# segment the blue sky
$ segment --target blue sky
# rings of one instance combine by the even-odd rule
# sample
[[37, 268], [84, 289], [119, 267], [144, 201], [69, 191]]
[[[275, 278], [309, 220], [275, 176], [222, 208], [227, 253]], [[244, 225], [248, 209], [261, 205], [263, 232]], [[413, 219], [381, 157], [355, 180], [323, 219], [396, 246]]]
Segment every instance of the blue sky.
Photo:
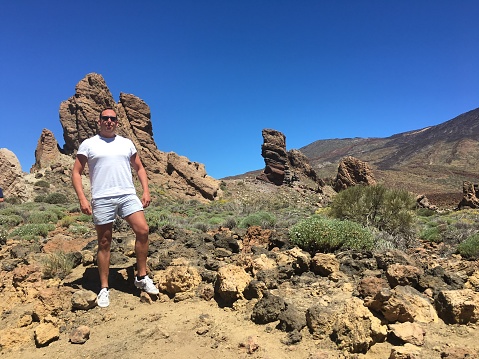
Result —
[[74, 95], [75, 85], [89, 72], [102, 74], [117, 102], [121, 92], [134, 94], [150, 105], [155, 142], [162, 152], [172, 151], [204, 164], [209, 175], [220, 178], [262, 168], [265, 164], [261, 155], [262, 129], [272, 128], [285, 133], [287, 149], [298, 149], [319, 139], [358, 137], [384, 137], [441, 123], [479, 106], [479, 2], [475, 0], [396, 0], [264, 0], [86, 1], [0, 0], [0, 117], [0, 148], [7, 148], [16, 154], [26, 173], [34, 163], [34, 151], [43, 128], [51, 130], [62, 147], [64, 142], [58, 114], [60, 103]]

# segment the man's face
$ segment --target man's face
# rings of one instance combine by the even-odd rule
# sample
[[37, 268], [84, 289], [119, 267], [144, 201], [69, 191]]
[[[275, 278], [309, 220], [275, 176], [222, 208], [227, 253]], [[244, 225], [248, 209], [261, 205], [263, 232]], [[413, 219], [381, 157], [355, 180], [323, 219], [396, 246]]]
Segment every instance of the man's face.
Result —
[[101, 115], [99, 122], [100, 132], [101, 135], [105, 137], [110, 137], [114, 136], [118, 123], [117, 115], [116, 114], [113, 110], [107, 109], [102, 112]]

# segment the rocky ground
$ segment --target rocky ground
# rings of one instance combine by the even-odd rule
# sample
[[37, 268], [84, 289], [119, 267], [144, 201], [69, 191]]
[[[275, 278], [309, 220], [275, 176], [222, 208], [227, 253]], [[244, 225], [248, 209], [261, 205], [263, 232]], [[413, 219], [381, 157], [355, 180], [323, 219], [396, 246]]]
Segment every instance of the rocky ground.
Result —
[[[479, 338], [477, 323], [479, 316], [479, 263], [452, 256], [444, 257], [441, 245], [421, 243], [406, 253], [394, 250], [371, 253], [344, 252], [333, 255], [320, 254], [312, 255], [290, 245], [286, 231], [253, 227], [248, 230], [219, 229], [208, 233], [191, 233], [171, 227], [166, 227], [151, 236], [149, 263], [151, 274], [160, 289], [159, 297], [141, 294], [131, 283], [134, 272], [133, 238], [131, 232], [120, 228], [115, 234], [110, 277], [111, 305], [105, 309], [95, 305], [95, 294], [98, 290], [98, 279], [95, 264], [95, 237], [74, 237], [60, 228], [38, 247], [24, 247], [18, 241], [9, 239], [0, 248], [1, 269], [0, 276], [0, 357], [5, 358], [142, 358], [146, 356], [189, 358], [415, 358], [478, 358]], [[46, 279], [41, 276], [45, 257], [60, 250], [71, 253], [77, 265], [64, 279]]]

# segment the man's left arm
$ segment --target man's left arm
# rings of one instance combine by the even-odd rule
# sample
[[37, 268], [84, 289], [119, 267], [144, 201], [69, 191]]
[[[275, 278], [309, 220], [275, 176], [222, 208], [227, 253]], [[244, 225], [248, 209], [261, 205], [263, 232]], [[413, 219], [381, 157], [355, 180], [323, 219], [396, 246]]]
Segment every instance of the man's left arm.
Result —
[[143, 190], [143, 193], [141, 199], [142, 204], [144, 208], [148, 207], [151, 203], [151, 199], [148, 184], [148, 179], [146, 171], [137, 152], [129, 159], [132, 165], [138, 176], [141, 185]]

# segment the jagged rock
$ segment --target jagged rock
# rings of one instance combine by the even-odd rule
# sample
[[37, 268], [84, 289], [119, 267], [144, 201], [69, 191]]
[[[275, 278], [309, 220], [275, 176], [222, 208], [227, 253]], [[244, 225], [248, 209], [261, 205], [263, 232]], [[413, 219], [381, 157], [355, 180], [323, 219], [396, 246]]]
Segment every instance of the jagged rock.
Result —
[[476, 323], [479, 319], [479, 294], [470, 289], [464, 289], [462, 290], [449, 290], [441, 291], [436, 299], [435, 304], [436, 309], [440, 317], [448, 324], [453, 324], [460, 323], [458, 324]]
[[257, 176], [257, 179], [277, 185], [289, 184], [295, 181], [308, 179], [317, 182], [318, 180], [316, 173], [311, 166], [306, 156], [298, 150], [294, 149], [286, 152], [286, 138], [284, 134], [276, 130], [270, 129], [263, 129], [262, 134], [263, 140], [262, 153], [265, 163], [265, 168], [261, 174]]
[[130, 138], [136, 146], [151, 181], [157, 184], [165, 186], [178, 196], [211, 200], [216, 199], [219, 188], [219, 181], [207, 176], [204, 165], [189, 161], [185, 156], [179, 156], [174, 153], [167, 154], [158, 150], [153, 137], [153, 131], [149, 106], [141, 99], [131, 94], [121, 93], [119, 103], [116, 103], [102, 76], [91, 72], [77, 84], [74, 95], [60, 104], [60, 121], [62, 125], [65, 144], [61, 152], [70, 155], [75, 155], [81, 142], [97, 133], [97, 123], [99, 112], [106, 107], [111, 107], [116, 111], [119, 123], [118, 134]]
[[97, 295], [93, 292], [89, 290], [80, 290], [73, 293], [71, 300], [72, 305], [72, 309], [88, 310], [93, 308], [97, 305], [96, 301], [97, 299]]
[[41, 323], [35, 328], [34, 332], [34, 336], [35, 342], [37, 347], [43, 347], [48, 345], [52, 342], [59, 339], [60, 331], [56, 326], [51, 323]]
[[420, 276], [424, 274], [424, 271], [420, 268], [416, 266], [400, 264], [396, 263], [388, 266], [386, 272], [386, 276], [391, 287], [391, 289], [399, 285], [406, 286], [404, 285], [409, 285], [413, 287], [417, 286], [419, 282]]
[[15, 154], [6, 148], [0, 148], [0, 188], [2, 188], [6, 199], [10, 197], [16, 197], [22, 200], [26, 200], [28, 197], [28, 190], [23, 175], [24, 175], [19, 161]]
[[333, 182], [333, 188], [338, 192], [352, 186], [359, 185], [375, 185], [376, 181], [370, 167], [367, 163], [360, 160], [351, 156], [349, 156], [342, 159], [338, 167], [338, 172], [336, 177]]
[[201, 276], [199, 273], [198, 269], [188, 264], [186, 260], [179, 259], [172, 262], [174, 263], [165, 270], [158, 273], [154, 278], [157, 281], [160, 291], [175, 295], [182, 292], [193, 291], [197, 289], [202, 280]]
[[243, 297], [243, 293], [252, 279], [245, 270], [241, 267], [234, 265], [228, 264], [218, 269], [215, 288], [215, 293], [218, 294], [221, 299], [228, 303], [231, 303]]
[[298, 176], [299, 178], [306, 177], [316, 182], [319, 180], [316, 173], [310, 164], [308, 158], [300, 151], [296, 149], [293, 149], [287, 152], [287, 156], [290, 168], [294, 170], [294, 175]]
[[259, 324], [265, 324], [273, 322], [279, 319], [280, 313], [286, 309], [286, 304], [284, 300], [280, 297], [265, 292], [265, 295], [256, 303], [254, 307], [251, 315], [251, 319], [254, 323]]
[[423, 328], [419, 324], [415, 323], [406, 322], [404, 323], [390, 324], [389, 327], [393, 335], [405, 343], [409, 343], [418, 346], [424, 345], [425, 336], [426, 334]]
[[424, 208], [429, 209], [433, 211], [437, 211], [438, 209], [439, 208], [435, 205], [430, 204], [430, 203], [426, 195], [422, 194], [416, 197], [416, 202], [418, 207], [420, 208]]
[[474, 208], [479, 208], [479, 197], [478, 199], [479, 192], [478, 185], [468, 181], [464, 181], [463, 184], [463, 197], [458, 205], [458, 208], [461, 209], [465, 207]]
[[311, 268], [314, 273], [326, 277], [334, 273], [338, 272], [340, 268], [340, 264], [335, 255], [327, 253], [316, 253], [314, 257], [312, 258], [311, 263]]
[[266, 182], [272, 183], [276, 185], [282, 185], [284, 180], [285, 165], [287, 165], [286, 138], [284, 134], [278, 131], [271, 129], [263, 129], [262, 132], [263, 142], [262, 149], [262, 153], [265, 163], [265, 170], [257, 178]]
[[329, 337], [337, 344], [339, 349], [345, 349], [352, 353], [365, 353], [374, 344], [385, 340], [387, 332], [387, 328], [364, 306], [362, 301], [359, 298], [353, 297], [346, 300], [342, 300], [326, 305], [316, 305], [308, 309], [306, 313], [306, 318], [308, 327], [314, 338], [321, 339]]
[[381, 308], [381, 311], [384, 317], [389, 323], [400, 322], [414, 322], [425, 323], [438, 322], [438, 316], [434, 308], [425, 296], [415, 289], [409, 286], [398, 286], [390, 291], [390, 296], [386, 297]]
[[39, 139], [37, 145], [35, 152], [35, 163], [32, 167], [31, 172], [41, 169], [61, 161], [60, 159], [62, 155], [57, 141], [51, 131], [47, 129], [43, 129]]

